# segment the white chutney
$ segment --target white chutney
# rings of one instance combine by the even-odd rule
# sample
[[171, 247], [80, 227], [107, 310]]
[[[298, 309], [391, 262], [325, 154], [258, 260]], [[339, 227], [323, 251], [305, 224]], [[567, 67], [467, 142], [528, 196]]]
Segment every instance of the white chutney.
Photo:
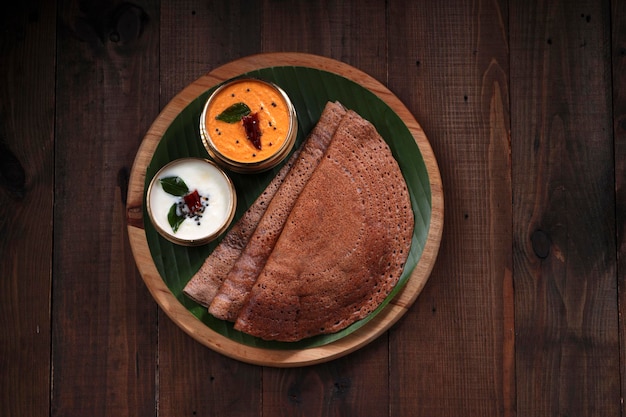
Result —
[[[236, 200], [233, 184], [223, 171], [210, 161], [200, 158], [182, 158], [165, 165], [155, 176], [150, 185], [147, 198], [149, 215], [154, 225], [161, 235], [173, 242], [185, 245], [195, 245], [207, 243], [226, 230], [234, 215]], [[183, 197], [172, 195], [165, 191], [160, 180], [169, 177], [177, 177], [183, 180], [187, 186], [190, 193], [197, 190], [198, 194], [204, 198], [209, 198], [204, 203], [205, 207], [199, 217], [185, 217], [175, 233], [169, 221], [168, 214], [173, 205], [182, 203]]]

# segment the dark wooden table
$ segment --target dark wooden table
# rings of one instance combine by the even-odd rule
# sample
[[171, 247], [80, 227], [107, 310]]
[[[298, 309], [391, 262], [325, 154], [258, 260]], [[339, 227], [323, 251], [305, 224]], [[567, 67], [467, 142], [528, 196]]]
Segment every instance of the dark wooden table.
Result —
[[[27, 1], [1, 6], [0, 76], [0, 415], [5, 416], [450, 416], [622, 416], [626, 369], [626, 328], [621, 316], [626, 300], [626, 1], [367, 1], [138, 1]], [[439, 256], [427, 285], [409, 312], [388, 332], [357, 352], [324, 364], [291, 369], [256, 366], [230, 359], [201, 345], [178, 328], [155, 303], [136, 268], [127, 237], [125, 203], [129, 172], [142, 138], [161, 109], [188, 84], [220, 65], [251, 54], [284, 51], [306, 52], [334, 58], [365, 71], [391, 89], [413, 113], [428, 136], [439, 163], [445, 196], [445, 223]]]

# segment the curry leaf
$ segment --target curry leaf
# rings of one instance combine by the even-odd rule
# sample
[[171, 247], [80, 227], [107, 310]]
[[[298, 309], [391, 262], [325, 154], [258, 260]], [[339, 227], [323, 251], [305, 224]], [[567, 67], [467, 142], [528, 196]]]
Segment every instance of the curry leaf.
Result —
[[182, 223], [185, 219], [185, 217], [178, 214], [177, 209], [177, 205], [175, 202], [171, 207], [168, 213], [168, 221], [174, 233], [176, 233]]
[[182, 196], [186, 195], [189, 191], [188, 187], [184, 181], [179, 177], [176, 176], [172, 177], [168, 177], [160, 179], [160, 182], [165, 192], [175, 196]]
[[246, 115], [250, 114], [251, 110], [246, 104], [242, 102], [238, 102], [230, 106], [223, 111], [218, 115], [216, 117], [217, 120], [223, 121], [231, 124], [239, 122]]

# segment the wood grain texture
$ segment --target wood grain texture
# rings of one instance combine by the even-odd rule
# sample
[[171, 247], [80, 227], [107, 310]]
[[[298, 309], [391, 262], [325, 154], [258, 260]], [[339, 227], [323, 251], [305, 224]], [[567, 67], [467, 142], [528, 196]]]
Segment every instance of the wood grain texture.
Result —
[[377, 417], [387, 415], [389, 411], [388, 402], [389, 395], [388, 366], [388, 337], [380, 337], [369, 345], [340, 360], [311, 366], [291, 369], [275, 368], [263, 368], [263, 400], [262, 415], [279, 417], [308, 416], [348, 416]]
[[515, 256], [514, 263], [518, 415], [616, 416], [621, 414], [618, 332], [618, 313], [616, 304], [615, 205], [611, 111], [611, 69], [608, 58], [610, 39], [608, 2], [582, 1], [574, 8], [559, 2], [519, 2], [511, 4], [511, 54], [512, 128], [514, 231]]
[[162, 91], [160, 103], [162, 107], [188, 85], [195, 81], [198, 77], [221, 65], [241, 57], [261, 52], [261, 27], [263, 12], [260, 2], [232, 1], [214, 1], [184, 0], [182, 1], [163, 1], [161, 5], [161, 18], [160, 25], [162, 29], [160, 50], [161, 66], [161, 83]]
[[[207, 2], [194, 0], [190, 1], [162, 2], [161, 19], [162, 36], [161, 53], [161, 108], [189, 84], [216, 67], [238, 57], [259, 52], [260, 38], [260, 5], [255, 2]], [[161, 396], [160, 411], [164, 415], [214, 416], [223, 415], [256, 416], [261, 406], [262, 368], [238, 362], [211, 350], [196, 342], [190, 343], [190, 337], [159, 311], [159, 354], [161, 365], [159, 369], [160, 391], [167, 394]]]
[[[624, 413], [621, 400], [626, 394], [626, 290], [626, 4], [623, 0], [522, 1], [310, 1], [73, 0], [12, 2], [0, 6], [0, 326], [0, 416], [264, 416], [287, 415], [324, 416], [616, 416]], [[438, 263], [417, 301], [389, 333], [351, 354], [324, 364], [284, 369], [248, 365], [215, 352], [196, 342], [158, 309], [139, 276], [130, 252], [124, 214], [127, 177], [143, 136], [162, 108], [191, 82], [226, 63], [258, 52], [310, 52], [341, 60], [375, 77], [397, 95], [421, 123], [438, 157], [446, 193], [446, 223]], [[141, 225], [141, 212], [130, 212], [130, 225]], [[71, 221], [86, 212], [92, 213], [92, 222]]]
[[0, 36], [0, 106], [0, 329], [0, 415], [30, 417], [49, 415], [50, 370], [50, 289], [52, 274], [52, 223], [54, 175], [54, 73], [47, 70], [55, 65], [55, 52], [56, 29], [54, 23], [55, 1], [40, 5], [14, 4], [0, 6], [0, 20], [3, 32]]
[[165, 317], [159, 321], [159, 412], [165, 415], [210, 416], [234, 415], [239, 416], [258, 416], [261, 407], [260, 394], [263, 387], [261, 376], [262, 368], [231, 359], [209, 349], [205, 346], [194, 341], [172, 321]]
[[[304, 0], [290, 2], [289, 7], [285, 7], [285, 2], [280, 0], [264, 0], [263, 18], [262, 50], [266, 52], [302, 52], [329, 57], [353, 65], [386, 85], [387, 67], [386, 8], [384, 2], [370, 0], [357, 2], [344, 2], [326, 1], [312, 2]], [[285, 36], [285, 34], [297, 34], [297, 36]]]
[[626, 160], [624, 156], [626, 152], [626, 4], [622, 1], [612, 1], [611, 5], [612, 45], [611, 57], [612, 63], [612, 83], [614, 152], [615, 164], [616, 220], [617, 278], [620, 321], [619, 326], [621, 361], [620, 365], [621, 377], [621, 397], [624, 398], [626, 389], [626, 364], [623, 359], [626, 355], [626, 323], [624, 319], [626, 306]]
[[132, 3], [114, 2], [85, 4], [65, 3], [59, 16], [58, 67], [63, 69], [57, 80], [57, 101], [56, 124], [53, 298], [53, 387], [51, 400], [52, 416], [124, 416], [153, 415], [156, 395], [155, 377], [156, 365], [156, 309], [138, 275], [129, 247], [125, 224], [125, 203], [128, 173], [137, 147], [149, 123], [158, 111], [158, 23], [158, 6], [153, 2]]
[[[513, 323], [511, 223], [511, 205], [507, 23], [508, 11], [504, 2], [476, 3], [458, 1], [437, 3], [425, 1], [409, 5], [404, 2], [389, 2], [389, 67], [394, 69], [388, 84], [412, 110], [429, 136], [440, 163], [446, 202], [446, 222], [440, 255], [432, 275], [418, 301], [397, 327], [391, 330], [390, 366], [391, 370], [391, 415], [430, 415], [496, 416], [515, 415], [515, 391], [513, 359]], [[404, 36], [410, 26], [413, 37]]]

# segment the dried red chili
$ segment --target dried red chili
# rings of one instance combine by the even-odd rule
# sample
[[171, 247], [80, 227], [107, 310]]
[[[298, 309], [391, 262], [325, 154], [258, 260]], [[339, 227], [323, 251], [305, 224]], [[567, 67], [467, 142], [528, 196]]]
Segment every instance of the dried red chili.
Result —
[[244, 116], [242, 119], [242, 122], [245, 130], [247, 139], [250, 140], [253, 145], [256, 149], [261, 150], [261, 132], [259, 124], [258, 112]]
[[192, 191], [194, 192], [188, 194], [184, 196], [184, 200], [191, 214], [195, 213], [198, 210], [202, 208], [202, 205], [201, 198], [197, 190]]

